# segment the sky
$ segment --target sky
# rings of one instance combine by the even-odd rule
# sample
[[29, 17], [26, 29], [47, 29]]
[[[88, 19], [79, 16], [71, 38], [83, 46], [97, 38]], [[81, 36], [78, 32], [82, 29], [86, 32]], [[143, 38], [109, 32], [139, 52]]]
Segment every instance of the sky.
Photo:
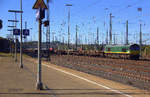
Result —
[[[65, 37], [64, 38], [67, 43], [67, 37], [68, 15], [68, 7], [65, 6], [65, 4], [70, 4], [74, 5], [70, 7], [71, 15], [70, 22], [71, 42], [74, 43], [75, 41], [76, 25], [78, 25], [78, 35], [82, 43], [93, 43], [96, 39], [97, 28], [99, 28], [99, 39], [100, 43], [105, 43], [106, 37], [106, 32], [109, 31], [109, 24], [110, 18], [109, 20], [109, 15], [111, 12], [113, 17], [112, 20], [112, 24], [113, 30], [112, 28], [113, 37], [116, 36], [115, 40], [116, 40], [118, 44], [124, 43], [125, 38], [126, 26], [125, 24], [127, 19], [129, 22], [129, 39], [130, 43], [138, 43], [139, 41], [139, 26], [141, 22], [142, 24], [143, 39], [143, 43], [150, 43], [150, 10], [150, 5], [149, 7], [150, 1], [148, 0], [51, 0], [53, 1], [49, 4], [50, 6], [50, 23], [51, 41], [52, 41], [54, 35], [55, 40], [58, 40], [62, 41], [62, 37]], [[37, 0], [22, 0], [23, 2], [23, 29], [25, 26], [25, 21], [27, 21], [27, 28], [30, 29], [30, 36], [28, 36], [27, 40], [30, 41], [37, 41], [38, 39], [38, 23], [36, 20], [36, 10], [31, 9], [36, 1]], [[3, 29], [0, 30], [0, 37], [7, 37], [7, 35], [13, 33], [6, 30], [11, 29], [7, 27], [13, 24], [8, 22], [8, 20], [10, 20], [14, 19], [14, 14], [7, 11], [10, 10], [20, 10], [20, 0], [0, 0], [0, 17], [3, 21]], [[46, 29], [43, 27], [42, 37], [42, 41], [46, 41]], [[21, 21], [20, 20], [20, 14], [17, 14], [17, 20]], [[137, 9], [142, 7], [142, 11], [140, 13]], [[17, 28], [20, 28], [20, 21], [17, 25]]]

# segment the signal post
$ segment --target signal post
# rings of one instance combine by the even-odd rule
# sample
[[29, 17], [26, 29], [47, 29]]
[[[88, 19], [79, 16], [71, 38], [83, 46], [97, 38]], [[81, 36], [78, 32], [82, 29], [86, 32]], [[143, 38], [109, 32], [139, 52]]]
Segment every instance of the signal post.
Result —
[[42, 0], [37, 0], [34, 5], [33, 8], [34, 9], [38, 10], [37, 11], [36, 16], [36, 20], [38, 20], [39, 24], [38, 40], [38, 64], [37, 68], [38, 66], [37, 78], [36, 89], [38, 90], [42, 90], [43, 89], [42, 78], [42, 71], [41, 67], [42, 69], [41, 62], [41, 33], [42, 19], [46, 18], [45, 17], [45, 9], [47, 9], [47, 7], [44, 1]]

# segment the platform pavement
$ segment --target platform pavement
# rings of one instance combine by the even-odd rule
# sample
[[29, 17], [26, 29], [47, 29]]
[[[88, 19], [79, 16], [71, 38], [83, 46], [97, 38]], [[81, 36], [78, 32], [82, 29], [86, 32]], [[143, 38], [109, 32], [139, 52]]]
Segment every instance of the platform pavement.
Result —
[[[16, 63], [13, 58], [7, 55], [8, 56], [0, 56], [0, 97], [150, 97], [148, 96], [143, 96], [143, 94], [142, 92], [140, 93], [136, 90], [133, 91], [137, 91], [137, 94], [136, 92], [132, 92], [126, 95], [121, 95], [123, 94], [113, 92], [108, 90], [101, 87], [96, 86], [86, 82], [86, 81], [68, 75], [53, 69], [48, 68], [43, 66], [43, 78], [44, 90], [41, 91], [37, 90], [36, 89], [36, 76], [37, 64], [34, 59], [28, 60], [31, 58], [24, 58], [23, 64], [24, 62], [24, 68], [22, 69], [19, 68], [19, 62]], [[129, 89], [133, 90], [131, 88], [122, 88], [125, 89]], [[137, 95], [138, 93], [138, 96], [134, 96]]]
[[[4, 56], [0, 56], [0, 97], [44, 97], [42, 96], [47, 97], [54, 97], [50, 95], [52, 94], [47, 94], [50, 92], [44, 91], [46, 90], [40, 91], [36, 90], [36, 73], [32, 71], [31, 72], [32, 68], [33, 70], [32, 65], [31, 66], [31, 68], [26, 66], [25, 65], [24, 69], [20, 69], [19, 66], [19, 62], [16, 63], [13, 58], [7, 55], [2, 55]], [[32, 64], [34, 64], [26, 61], [23, 63], [28, 64]]]

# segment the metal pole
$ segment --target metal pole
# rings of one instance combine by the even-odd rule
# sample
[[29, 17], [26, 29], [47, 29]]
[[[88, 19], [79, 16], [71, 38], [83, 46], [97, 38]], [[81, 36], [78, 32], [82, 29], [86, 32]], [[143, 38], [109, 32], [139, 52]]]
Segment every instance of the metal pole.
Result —
[[70, 44], [69, 46], [70, 42], [70, 6], [72, 6], [72, 4], [66, 4], [67, 7], [68, 5], [68, 49], [70, 48]]
[[99, 45], [99, 28], [97, 26], [97, 45]]
[[142, 45], [142, 24], [140, 24], [140, 45]]
[[[24, 41], [25, 42], [27, 42], [27, 37], [28, 36], [24, 35], [25, 36]], [[25, 20], [25, 29], [27, 29], [27, 22]], [[25, 46], [24, 45], [24, 47], [25, 47]]]
[[41, 29], [42, 21], [43, 20], [39, 19], [39, 28], [38, 39], [39, 37], [38, 46], [38, 67], [37, 80], [37, 88], [38, 90], [42, 90], [43, 89], [43, 85], [41, 80], [42, 76], [41, 72], [42, 74], [41, 69], [42, 71], [41, 67], [42, 69], [41, 64]]
[[142, 58], [142, 24], [140, 22], [140, 54]]
[[106, 43], [108, 46], [108, 33], [109, 33], [107, 29], [106, 36]]
[[25, 20], [25, 29], [27, 29], [27, 22]]
[[53, 44], [54, 42], [54, 32], [52, 33], [53, 35]]
[[[22, 11], [21, 13], [21, 25], [20, 38], [20, 68], [23, 68], [22, 56]], [[20, 0], [20, 4], [21, 12], [22, 10], [22, 0]]]
[[115, 32], [113, 35], [114, 35], [114, 46], [116, 43], [115, 39], [116, 35]]
[[64, 40], [64, 35], [63, 37], [63, 47], [65, 43]]
[[17, 62], [17, 38], [15, 34], [15, 62]]
[[[14, 40], [12, 35], [11, 44], [11, 48], [12, 56], [14, 59], [14, 55], [13, 51], [14, 47], [13, 49], [13, 44]], [[13, 33], [13, 32], [12, 31], [12, 33]]]
[[70, 8], [69, 6], [68, 15], [68, 49], [70, 48], [70, 44], [69, 46], [70, 42]]
[[128, 19], [126, 22], [126, 45], [130, 44], [128, 42]]
[[[17, 62], [17, 38], [15, 34], [15, 43], [16, 41], [15, 46], [15, 62]], [[16, 12], [15, 13], [15, 21], [17, 21]], [[16, 25], [17, 27], [17, 22], [15, 22], [15, 28], [17, 28]]]
[[76, 49], [77, 51], [77, 47], [78, 43], [77, 44], [78, 36], [78, 26], [76, 24]]
[[109, 44], [112, 44], [112, 13], [110, 13], [110, 39]]
[[47, 48], [48, 52], [48, 56], [47, 60], [50, 61], [51, 59], [49, 49], [51, 44], [50, 43], [50, 11], [49, 2], [51, 1], [47, 0], [47, 9], [48, 7], [47, 12], [47, 19], [49, 22], [49, 24], [47, 28], [46, 39]]
[[10, 53], [9, 51], [10, 55], [12, 55], [11, 50], [11, 38], [9, 39], [10, 43], [9, 41], [10, 46], [9, 44], [10, 49]]
[[87, 43], [87, 39], [85, 34], [85, 46]]

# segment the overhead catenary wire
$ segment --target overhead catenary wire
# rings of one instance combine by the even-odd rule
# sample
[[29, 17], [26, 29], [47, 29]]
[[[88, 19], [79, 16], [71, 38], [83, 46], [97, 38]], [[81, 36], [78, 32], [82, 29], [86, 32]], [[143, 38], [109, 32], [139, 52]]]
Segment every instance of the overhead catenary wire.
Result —
[[[132, 4], [129, 4], [124, 7], [120, 9], [119, 9], [120, 11], [118, 11], [118, 9], [115, 10], [113, 10], [117, 12], [117, 15], [115, 16], [116, 19], [116, 16], [118, 16], [118, 15], [120, 12], [123, 12], [129, 10], [131, 8], [135, 7], [136, 5], [145, 0], [139, 0], [135, 2], [134, 3], [132, 2]], [[94, 3], [91, 4], [89, 5], [87, 7], [85, 7], [85, 9], [84, 8], [80, 10], [78, 14], [74, 14], [75, 12], [70, 14], [73, 15], [75, 18], [76, 16], [81, 16], [82, 18], [83, 16], [81, 16], [83, 13], [81, 13], [83, 10], [85, 10], [93, 6], [95, 6]], [[136, 18], [133, 17], [133, 18], [131, 17], [131, 19], [130, 19], [130, 16], [128, 20], [130, 21], [130, 20], [135, 20]], [[94, 2], [99, 2], [99, 3], [102, 2], [102, 0], [99, 0]], [[123, 19], [122, 17], [120, 17], [122, 22], [122, 21], [126, 19]], [[137, 20], [140, 17], [136, 16], [137, 17]], [[116, 22], [116, 20], [114, 19], [114, 22]], [[104, 6], [101, 6], [101, 7], [104, 7]], [[119, 18], [117, 18], [118, 20]], [[86, 23], [84, 23], [85, 25]], [[97, 4], [97, 3], [96, 3]], [[92, 4], [93, 4], [93, 5]], [[110, 7], [109, 7], [110, 8]], [[81, 14], [80, 14], [81, 13]], [[122, 14], [121, 14], [122, 15]]]
[[[136, 5], [140, 3], [141, 1], [145, 1], [143, 0], [138, 0], [138, 1], [132, 4], [126, 6], [125, 8], [117, 10], [118, 11], [113, 12], [113, 14], [120, 14], [120, 12], [125, 12], [122, 10], [128, 10], [126, 9], [132, 8]], [[126, 19], [129, 20], [134, 20], [139, 18], [141, 16], [137, 16], [135, 17]], [[125, 14], [124, 16], [126, 16]], [[118, 17], [117, 19], [119, 19]], [[115, 13], [116, 12], [118, 13]], [[122, 14], [121, 13], [121, 15], [122, 15]], [[122, 16], [121, 17], [122, 19]]]
[[117, 14], [115, 13], [119, 14], [121, 12], [125, 12], [122, 10], [127, 10], [128, 8], [132, 8], [134, 6], [138, 4], [142, 1], [145, 1], [143, 0], [138, 0], [138, 1], [132, 4], [130, 4], [125, 7], [121, 9], [119, 9], [112, 13], [115, 14], [113, 13]]
[[[71, 14], [74, 16], [77, 16], [82, 15], [78, 13], [81, 13], [84, 9], [84, 11], [91, 7], [92, 7], [102, 2], [104, 0], [98, 0], [96, 1], [95, 2], [91, 4], [86, 6], [87, 7], [81, 8], [80, 9], [80, 10]], [[76, 14], [77, 12], [78, 14]]]

